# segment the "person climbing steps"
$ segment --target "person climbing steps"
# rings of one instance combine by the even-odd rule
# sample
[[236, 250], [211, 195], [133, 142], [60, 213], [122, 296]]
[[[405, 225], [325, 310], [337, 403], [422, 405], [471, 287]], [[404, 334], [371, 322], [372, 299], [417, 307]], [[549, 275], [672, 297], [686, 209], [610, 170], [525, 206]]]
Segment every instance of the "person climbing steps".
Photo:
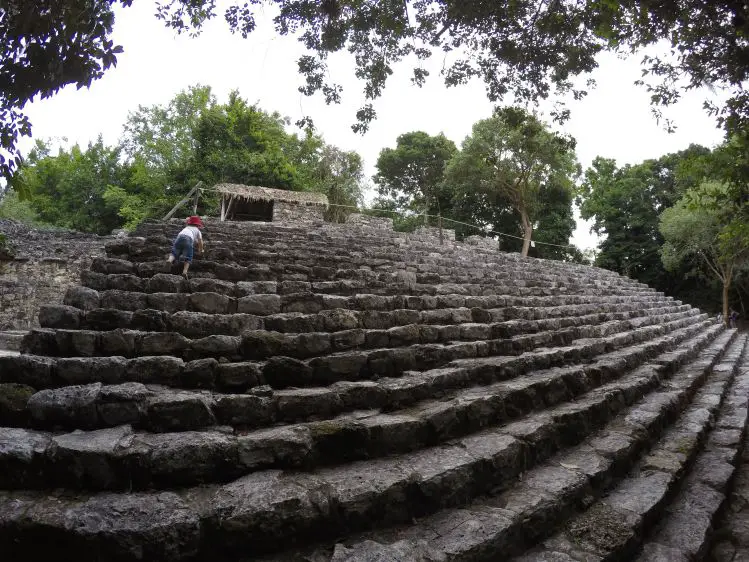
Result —
[[173, 243], [171, 252], [167, 259], [168, 263], [183, 262], [183, 268], [182, 275], [186, 280], [188, 277], [188, 271], [194, 255], [194, 249], [197, 245], [198, 252], [202, 254], [204, 250], [204, 244], [202, 234], [200, 229], [205, 227], [199, 216], [191, 216], [186, 219], [186, 225], [178, 234]]

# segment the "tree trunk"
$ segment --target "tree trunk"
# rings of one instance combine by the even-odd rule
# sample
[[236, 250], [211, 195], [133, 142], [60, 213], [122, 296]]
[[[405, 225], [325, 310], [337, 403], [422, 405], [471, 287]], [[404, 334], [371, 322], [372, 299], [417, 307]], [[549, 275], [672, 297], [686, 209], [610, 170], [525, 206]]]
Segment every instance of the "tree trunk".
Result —
[[525, 210], [521, 210], [521, 217], [522, 225], [524, 233], [524, 237], [522, 249], [521, 254], [523, 257], [527, 257], [530, 246], [532, 234], [532, 225], [529, 218], [527, 213]]
[[724, 324], [729, 327], [729, 298], [730, 278], [726, 278], [726, 279], [723, 283], [722, 297], [723, 313]]

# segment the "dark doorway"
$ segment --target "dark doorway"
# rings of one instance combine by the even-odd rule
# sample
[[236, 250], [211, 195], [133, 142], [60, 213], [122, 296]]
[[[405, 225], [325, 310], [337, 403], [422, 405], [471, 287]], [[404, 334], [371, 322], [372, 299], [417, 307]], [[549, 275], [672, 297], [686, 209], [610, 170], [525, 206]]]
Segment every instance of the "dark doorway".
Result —
[[273, 218], [274, 201], [252, 200], [248, 200], [236, 198], [231, 206], [228, 219], [236, 221], [257, 221], [272, 222]]

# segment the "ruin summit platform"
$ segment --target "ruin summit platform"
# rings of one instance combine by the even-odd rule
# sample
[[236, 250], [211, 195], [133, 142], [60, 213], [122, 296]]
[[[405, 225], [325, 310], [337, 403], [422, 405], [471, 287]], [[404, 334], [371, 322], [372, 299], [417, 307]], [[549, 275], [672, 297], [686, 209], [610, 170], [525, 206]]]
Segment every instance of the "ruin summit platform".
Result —
[[177, 275], [164, 260], [180, 222], [143, 224], [132, 236], [111, 240], [60, 304], [41, 307], [38, 327], [24, 337], [21, 356], [0, 357], [0, 551], [2, 560], [217, 560], [403, 561], [482, 560], [692, 560], [705, 554], [737, 466], [746, 425], [749, 384], [745, 338], [692, 308], [609, 271], [500, 253], [493, 242], [475, 238], [461, 244], [428, 228], [412, 235], [393, 232], [388, 220], [352, 215], [346, 225], [325, 224], [316, 213], [300, 222], [206, 222], [207, 253], [195, 261], [188, 281]]

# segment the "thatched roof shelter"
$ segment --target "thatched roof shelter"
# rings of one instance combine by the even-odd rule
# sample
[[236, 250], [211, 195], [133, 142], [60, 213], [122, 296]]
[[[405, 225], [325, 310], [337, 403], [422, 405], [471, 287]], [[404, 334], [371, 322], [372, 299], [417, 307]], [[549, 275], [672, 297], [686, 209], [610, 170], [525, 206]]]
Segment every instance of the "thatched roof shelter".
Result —
[[322, 213], [328, 208], [328, 200], [325, 194], [284, 190], [255, 186], [249, 186], [237, 184], [221, 183], [214, 187], [221, 197], [221, 220], [278, 220], [280, 206], [287, 210], [280, 210], [281, 215], [288, 215], [291, 208], [299, 209], [295, 213], [299, 212], [310, 213]]
[[215, 186], [215, 190], [223, 197], [230, 199], [234, 197], [249, 201], [282, 201], [301, 204], [312, 205], [319, 205], [327, 207], [328, 203], [328, 199], [324, 194], [276, 189], [264, 187], [235, 184], [222, 183]]

